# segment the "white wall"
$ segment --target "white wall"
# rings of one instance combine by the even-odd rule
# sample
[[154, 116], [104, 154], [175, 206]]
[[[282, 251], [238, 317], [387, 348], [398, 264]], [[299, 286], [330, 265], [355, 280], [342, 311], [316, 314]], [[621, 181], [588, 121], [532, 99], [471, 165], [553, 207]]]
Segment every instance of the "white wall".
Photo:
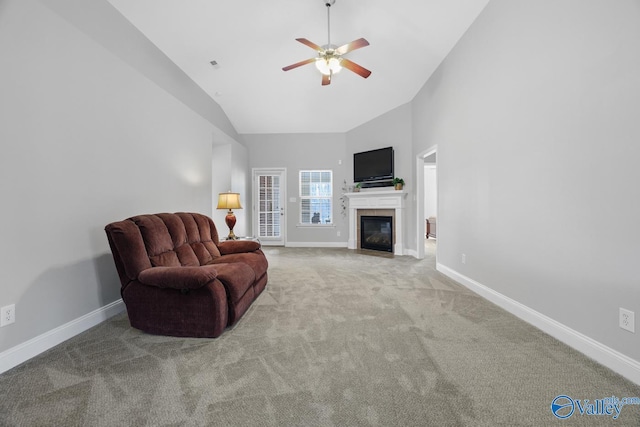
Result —
[[[141, 213], [195, 211], [211, 214], [211, 158], [214, 135], [221, 134], [215, 123], [226, 126], [215, 105], [208, 105], [176, 68], [170, 68], [164, 76], [157, 71], [153, 80], [147, 71], [170, 66], [163, 55], [130, 26], [105, 2], [6, 0], [0, 2], [0, 112], [0, 197], [3, 207], [0, 213], [0, 260], [0, 306], [16, 303], [16, 323], [0, 329], [0, 352], [7, 350], [118, 300], [120, 287], [103, 228], [108, 223]], [[109, 31], [105, 24], [113, 24], [114, 37], [128, 43], [108, 43]], [[82, 29], [72, 24], [82, 16], [86, 19]], [[114, 52], [120, 46], [126, 50], [136, 47], [139, 51]]]
[[425, 164], [424, 169], [424, 215], [425, 219], [431, 217], [437, 217], [437, 183], [436, 164]]
[[[640, 91], [640, 7], [637, 0], [602, 1], [568, 0], [558, 1], [492, 0], [413, 102], [414, 155], [438, 143], [439, 215], [438, 222], [438, 260], [442, 265], [631, 358], [640, 361], [640, 336], [618, 328], [618, 307], [624, 307], [640, 314], [640, 290], [636, 265], [640, 254], [640, 200], [636, 183], [640, 181], [640, 123], [638, 119]], [[461, 253], [466, 253], [466, 264], [461, 263]]]

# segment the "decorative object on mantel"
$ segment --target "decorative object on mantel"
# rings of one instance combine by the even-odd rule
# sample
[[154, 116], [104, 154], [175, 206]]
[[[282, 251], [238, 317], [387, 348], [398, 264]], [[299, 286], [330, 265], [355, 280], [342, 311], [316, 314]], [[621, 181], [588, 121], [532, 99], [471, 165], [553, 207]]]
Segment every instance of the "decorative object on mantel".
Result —
[[226, 240], [236, 240], [237, 238], [234, 233], [233, 229], [236, 223], [236, 218], [231, 209], [242, 209], [240, 202], [240, 198], [239, 193], [226, 192], [228, 193], [219, 193], [219, 197], [218, 202], [217, 209], [228, 209], [228, 212], [225, 218], [225, 222], [229, 229], [229, 234]]
[[361, 188], [361, 183], [357, 183], [355, 186], [353, 191], [355, 192], [359, 192]]
[[402, 190], [405, 183], [403, 179], [401, 178], [395, 177], [392, 182], [395, 188], [395, 190]]

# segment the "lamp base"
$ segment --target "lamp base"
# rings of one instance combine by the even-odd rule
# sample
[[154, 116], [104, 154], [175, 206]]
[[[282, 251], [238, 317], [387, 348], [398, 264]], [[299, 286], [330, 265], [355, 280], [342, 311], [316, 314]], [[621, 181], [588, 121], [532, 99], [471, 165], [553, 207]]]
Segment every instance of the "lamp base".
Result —
[[229, 233], [227, 237], [227, 240], [237, 240], [237, 238], [234, 233], [233, 230], [234, 225], [235, 226], [236, 222], [236, 218], [234, 214], [230, 208], [225, 218], [225, 222], [229, 229]]

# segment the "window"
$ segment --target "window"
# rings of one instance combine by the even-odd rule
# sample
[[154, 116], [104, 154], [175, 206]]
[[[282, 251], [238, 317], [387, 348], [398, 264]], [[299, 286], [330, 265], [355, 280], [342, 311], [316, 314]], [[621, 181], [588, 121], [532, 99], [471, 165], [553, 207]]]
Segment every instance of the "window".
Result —
[[305, 170], [300, 172], [299, 180], [300, 196], [300, 223], [304, 225], [325, 225], [332, 224], [332, 171], [328, 170]]

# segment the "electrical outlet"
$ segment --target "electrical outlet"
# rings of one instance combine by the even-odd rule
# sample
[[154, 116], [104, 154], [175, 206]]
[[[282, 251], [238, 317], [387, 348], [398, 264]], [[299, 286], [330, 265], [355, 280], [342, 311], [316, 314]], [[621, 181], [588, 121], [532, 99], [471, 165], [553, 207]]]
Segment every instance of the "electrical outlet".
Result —
[[15, 303], [7, 306], [0, 308], [0, 327], [6, 326], [15, 322]]
[[341, 231], [337, 231], [337, 237], [340, 237], [341, 235]]
[[623, 308], [619, 308], [619, 326], [623, 329], [635, 333], [635, 325], [634, 312]]
[[461, 256], [461, 260], [462, 264], [466, 264], [466, 254], [463, 253]]

